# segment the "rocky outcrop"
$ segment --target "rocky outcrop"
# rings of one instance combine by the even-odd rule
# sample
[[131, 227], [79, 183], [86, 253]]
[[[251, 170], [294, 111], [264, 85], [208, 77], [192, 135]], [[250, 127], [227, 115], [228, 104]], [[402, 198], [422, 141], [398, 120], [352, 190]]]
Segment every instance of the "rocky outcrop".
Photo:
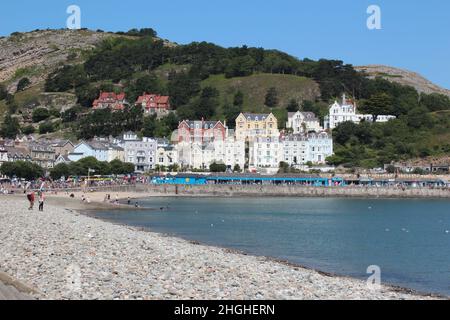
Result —
[[428, 94], [434, 93], [438, 93], [446, 95], [450, 97], [450, 90], [441, 87], [433, 83], [425, 78], [419, 74], [414, 72], [402, 69], [381, 65], [370, 65], [366, 66], [361, 66], [355, 67], [356, 70], [364, 72], [368, 74], [370, 78], [380, 77], [393, 82], [399, 83], [403, 85], [408, 85], [414, 87], [417, 91], [422, 92]]
[[67, 61], [69, 54], [92, 49], [99, 43], [108, 37], [117, 36], [109, 33], [103, 33], [86, 30], [48, 30], [44, 31], [37, 31], [26, 33], [16, 33], [9, 37], [0, 39], [0, 82], [10, 81], [12, 89], [14, 86], [14, 81], [18, 73], [28, 77], [35, 83], [41, 81], [50, 72], [63, 63]]

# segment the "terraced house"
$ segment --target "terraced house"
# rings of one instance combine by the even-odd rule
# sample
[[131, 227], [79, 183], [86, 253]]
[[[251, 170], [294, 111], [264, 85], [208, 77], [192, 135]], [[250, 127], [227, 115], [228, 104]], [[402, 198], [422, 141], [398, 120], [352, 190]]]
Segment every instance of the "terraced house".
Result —
[[323, 132], [311, 132], [307, 134], [293, 134], [282, 137], [284, 153], [284, 157], [283, 161], [294, 167], [305, 165], [309, 162], [316, 164], [325, 164], [327, 158], [333, 155], [333, 141], [330, 135], [326, 132], [322, 131]]
[[219, 140], [223, 141], [226, 139], [228, 132], [228, 128], [224, 122], [218, 121], [206, 121], [202, 119], [197, 121], [183, 120], [185, 121], [180, 122], [178, 129], [178, 143], [185, 142], [211, 142]]
[[123, 140], [119, 143], [121, 147], [123, 147], [125, 151], [125, 162], [131, 163], [135, 165], [135, 173], [144, 173], [155, 168], [157, 160], [157, 150], [158, 142], [154, 139], [145, 137], [141, 139], [135, 133], [131, 132], [128, 132], [123, 135]]
[[30, 154], [32, 162], [33, 162], [45, 169], [49, 169], [53, 168], [56, 158], [56, 154], [54, 150], [51, 145], [44, 143], [31, 143], [29, 146]]
[[276, 117], [272, 114], [260, 114], [242, 113], [237, 117], [236, 122], [236, 139], [242, 141], [253, 142], [256, 138], [273, 137], [279, 137], [280, 133], [278, 127], [278, 121]]

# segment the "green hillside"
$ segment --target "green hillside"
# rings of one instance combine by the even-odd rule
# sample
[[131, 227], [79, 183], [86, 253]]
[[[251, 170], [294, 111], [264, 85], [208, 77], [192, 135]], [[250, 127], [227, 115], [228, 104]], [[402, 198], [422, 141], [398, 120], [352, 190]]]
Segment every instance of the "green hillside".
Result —
[[320, 96], [320, 91], [319, 87], [313, 80], [306, 78], [292, 75], [274, 74], [265, 74], [255, 74], [247, 77], [243, 77], [226, 79], [224, 75], [213, 75], [202, 82], [202, 87], [210, 86], [218, 89], [220, 93], [221, 105], [227, 102], [232, 102], [235, 94], [240, 90], [244, 95], [244, 101], [243, 110], [249, 112], [262, 113], [271, 111], [269, 107], [264, 106], [265, 96], [268, 90], [273, 87], [277, 89], [280, 108], [285, 108], [291, 99], [295, 99], [299, 102], [306, 100], [314, 100]]

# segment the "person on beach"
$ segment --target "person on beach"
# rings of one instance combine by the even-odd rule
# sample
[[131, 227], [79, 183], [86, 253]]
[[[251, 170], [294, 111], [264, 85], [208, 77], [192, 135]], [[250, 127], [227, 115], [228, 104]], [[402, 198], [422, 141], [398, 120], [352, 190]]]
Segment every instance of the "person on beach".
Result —
[[45, 197], [43, 192], [39, 192], [39, 199], [38, 197], [39, 205], [39, 211], [42, 212], [44, 211], [44, 207]]
[[132, 198], [128, 197], [128, 202], [127, 200], [128, 205], [131, 205], [131, 199]]
[[30, 190], [27, 194], [27, 198], [30, 204], [29, 209], [30, 211], [34, 209], [35, 195], [34, 191], [32, 190]]

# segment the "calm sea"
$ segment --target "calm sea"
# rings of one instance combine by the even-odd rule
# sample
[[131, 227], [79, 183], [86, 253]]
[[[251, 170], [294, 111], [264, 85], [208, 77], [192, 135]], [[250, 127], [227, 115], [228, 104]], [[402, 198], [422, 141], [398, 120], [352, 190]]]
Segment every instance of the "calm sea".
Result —
[[132, 226], [145, 227], [156, 232], [165, 233], [211, 245], [236, 249], [251, 254], [278, 258], [327, 272], [367, 279], [366, 271], [369, 266], [376, 265], [381, 268], [383, 282], [423, 291], [450, 295], [450, 200], [382, 200], [264, 198], [155, 198], [139, 200], [139, 205], [159, 209], [156, 211], [96, 212], [96, 217]]

